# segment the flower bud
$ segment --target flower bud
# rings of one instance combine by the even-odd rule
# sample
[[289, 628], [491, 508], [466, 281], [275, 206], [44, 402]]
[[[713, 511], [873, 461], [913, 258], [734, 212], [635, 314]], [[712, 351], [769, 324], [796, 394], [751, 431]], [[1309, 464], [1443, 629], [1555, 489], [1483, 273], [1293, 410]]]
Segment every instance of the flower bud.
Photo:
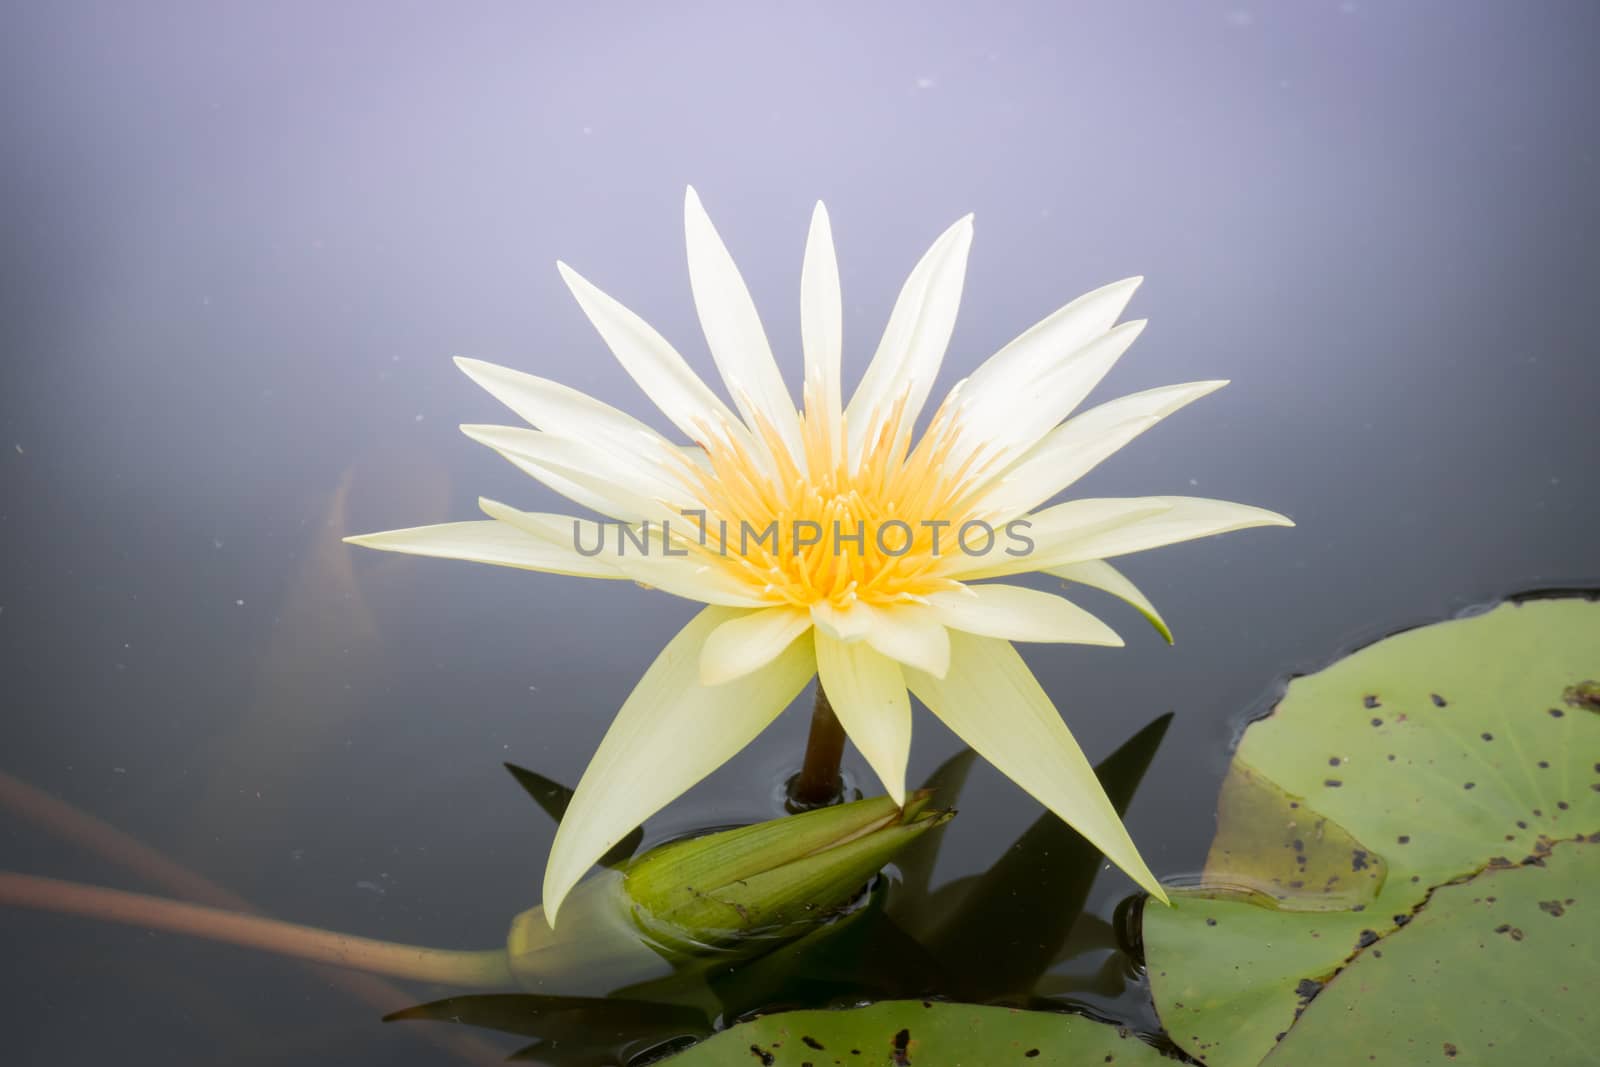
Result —
[[911, 794], [903, 810], [884, 796], [664, 844], [627, 863], [620, 872], [606, 871], [581, 883], [564, 907], [559, 930], [551, 930], [540, 907], [528, 910], [514, 919], [508, 941], [510, 968], [521, 985], [532, 990], [557, 981], [566, 989], [575, 981], [600, 993], [626, 983], [662, 977], [668, 965], [681, 969], [698, 959], [757, 954], [804, 935], [849, 910], [873, 876], [903, 848], [954, 814], [948, 811], [927, 811], [928, 793]]
[[709, 951], [773, 947], [774, 942], [792, 939], [847, 910], [873, 875], [923, 832], [947, 820], [952, 812], [926, 812], [927, 794], [914, 794], [903, 810], [883, 796], [663, 845], [627, 866], [622, 884], [635, 921], [650, 940], [674, 951], [695, 954]]

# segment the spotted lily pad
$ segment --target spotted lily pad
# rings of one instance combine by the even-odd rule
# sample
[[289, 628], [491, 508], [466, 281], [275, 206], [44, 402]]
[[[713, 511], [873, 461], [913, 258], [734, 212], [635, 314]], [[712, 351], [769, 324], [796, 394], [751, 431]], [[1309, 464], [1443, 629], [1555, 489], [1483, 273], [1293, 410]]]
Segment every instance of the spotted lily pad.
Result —
[[1203, 881], [1208, 885], [1261, 896], [1283, 910], [1343, 910], [1373, 902], [1385, 881], [1387, 866], [1384, 859], [1338, 824], [1310, 809], [1302, 798], [1290, 794], [1239, 758], [1235, 758], [1225, 779], [1218, 803], [1218, 831], [1210, 849]]
[[[1539, 868], [1557, 848], [1600, 829], [1600, 718], [1583, 696], [1600, 676], [1600, 605], [1585, 598], [1508, 603], [1486, 613], [1401, 633], [1293, 683], [1274, 712], [1245, 731], [1220, 806], [1218, 834], [1200, 887], [1177, 895], [1173, 909], [1148, 906], [1144, 918], [1144, 940], [1156, 1005], [1173, 1040], [1212, 1067], [1253, 1067], [1314, 1017], [1332, 1041], [1370, 1040], [1359, 1061], [1386, 1049], [1375, 1036], [1337, 1028], [1319, 995], [1384, 944], [1398, 945], [1444, 885], [1492, 870]], [[1431, 1002], [1442, 1013], [1474, 1011], [1472, 998], [1460, 995], [1477, 980], [1477, 967], [1462, 967], [1433, 983]], [[1521, 957], [1525, 984], [1574, 962], [1527, 952]], [[1321, 1054], [1294, 1062], [1333, 1062]], [[1528, 1062], [1562, 1062], [1555, 1053]]]
[[1404, 929], [1359, 955], [1320, 992], [1312, 1006], [1265, 1061], [1265, 1065], [1337, 1067], [1408, 1066], [1433, 1063], [1582, 1064], [1594, 1062], [1596, 1041], [1600, 1038], [1600, 1008], [1594, 993], [1600, 986], [1600, 960], [1593, 945], [1600, 930], [1600, 842], [1558, 844], [1542, 865], [1488, 868], [1472, 879], [1438, 888]]
[[1110, 1064], [1114, 1067], [1155, 1067], [1173, 1062], [1128, 1030], [1080, 1016], [1024, 1011], [1000, 1007], [913, 1001], [891, 1001], [856, 1009], [800, 1011], [768, 1015], [734, 1027], [670, 1059], [671, 1067], [829, 1067], [840, 1062], [855, 1067], [988, 1067], [1044, 1065], [1067, 1067]]

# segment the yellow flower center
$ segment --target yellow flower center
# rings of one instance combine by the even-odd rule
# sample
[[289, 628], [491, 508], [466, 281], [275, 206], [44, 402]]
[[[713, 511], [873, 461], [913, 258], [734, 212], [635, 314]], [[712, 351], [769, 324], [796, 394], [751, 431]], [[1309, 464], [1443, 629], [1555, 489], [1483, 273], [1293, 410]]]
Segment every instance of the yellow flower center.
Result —
[[800, 416], [805, 463], [802, 471], [773, 427], [760, 420], [753, 438], [708, 428], [701, 440], [710, 462], [702, 466], [686, 460], [685, 479], [705, 508], [703, 544], [690, 546], [740, 578], [764, 600], [806, 607], [826, 601], [842, 609], [857, 600], [876, 605], [916, 599], [957, 584], [943, 575], [947, 563], [969, 546], [982, 549], [987, 525], [972, 523], [975, 481], [981, 470], [981, 449], [974, 449], [957, 463], [953, 458], [959, 427], [950, 398], [938, 411], [916, 447], [908, 451], [910, 433], [903, 396], [850, 463], [844, 425], [835, 432], [806, 388], [807, 408]]

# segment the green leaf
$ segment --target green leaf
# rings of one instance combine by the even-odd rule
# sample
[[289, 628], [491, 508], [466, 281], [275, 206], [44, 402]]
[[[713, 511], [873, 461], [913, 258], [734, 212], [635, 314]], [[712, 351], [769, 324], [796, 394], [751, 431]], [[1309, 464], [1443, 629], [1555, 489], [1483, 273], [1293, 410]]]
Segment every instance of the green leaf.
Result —
[[1388, 867], [1383, 858], [1335, 822], [1313, 811], [1302, 798], [1288, 793], [1236, 755], [1224, 780], [1218, 803], [1218, 829], [1207, 859], [1204, 883], [1243, 894], [1258, 894], [1282, 910], [1344, 910], [1373, 902], [1384, 883]]
[[[573, 795], [573, 790], [534, 771], [506, 762], [504, 765], [518, 783], [552, 820], [559, 824], [564, 816]], [[600, 867], [616, 868], [631, 857], [642, 841], [643, 826], [637, 827], [596, 861]]]
[[1600, 959], [1594, 948], [1600, 928], [1600, 839], [1592, 843], [1568, 842], [1555, 846], [1542, 865], [1487, 869], [1469, 881], [1438, 888], [1409, 924], [1351, 962], [1316, 997], [1313, 1004], [1264, 1064], [1289, 1066], [1314, 1063], [1322, 1067], [1364, 1067], [1453, 1061], [1474, 1064], [1577, 1064], [1593, 1062], [1600, 1023], [1594, 992], [1600, 988]]
[[705, 1033], [711, 1026], [703, 1014], [685, 1006], [609, 997], [582, 997], [527, 994], [486, 994], [456, 996], [414, 1006], [384, 1016], [384, 1021], [439, 1021], [479, 1027], [520, 1036], [562, 1042], [599, 1036], [621, 1041], [643, 1035], [657, 1036], [664, 1032]]
[[[1493, 867], [1542, 864], [1558, 843], [1600, 830], [1600, 718], [1565, 700], [1600, 672], [1600, 603], [1572, 598], [1508, 603], [1486, 613], [1399, 634], [1293, 683], [1273, 714], [1249, 727], [1238, 748], [1219, 812], [1219, 827], [1201, 888], [1176, 895], [1173, 909], [1145, 906], [1143, 933], [1152, 989], [1161, 1018], [1175, 1041], [1213, 1067], [1252, 1067], [1305, 1020], [1331, 1014], [1317, 994], [1341, 969], [1406, 936], [1435, 888]], [[1469, 1014], [1478, 967], [1460, 969], [1428, 988], [1439, 1017]], [[1535, 1043], [1526, 1062], [1560, 1062]], [[1345, 1029], [1342, 1049], [1370, 1036]]]
[[[930, 830], [903, 851], [896, 861], [903, 880], [896, 900], [921, 901], [927, 896], [934, 868], [948, 823]], [[955, 810], [977, 755], [972, 749], [963, 747], [937, 767], [923, 783], [919, 792], [927, 792], [930, 807]]]
[[1152, 1067], [1173, 1062], [1127, 1030], [1080, 1016], [1015, 1010], [1009, 1008], [913, 1001], [892, 1001], [850, 1010], [797, 1011], [766, 1016], [734, 1027], [668, 1060], [671, 1067], [796, 1067], [847, 1064], [851, 1067], [995, 1067], [1000, 1064], [1113, 1065], [1117, 1067]]
[[[1054, 962], [1082, 910], [1091, 887], [1104, 862], [1101, 853], [1055, 814], [1045, 811], [989, 869], [974, 878], [951, 913], [922, 936], [928, 950], [939, 961], [952, 986], [950, 993], [963, 999], [978, 999], [999, 990], [1029, 989]], [[1097, 766], [1095, 772], [1119, 816], [1124, 815], [1172, 720], [1170, 712], [1153, 720]]]

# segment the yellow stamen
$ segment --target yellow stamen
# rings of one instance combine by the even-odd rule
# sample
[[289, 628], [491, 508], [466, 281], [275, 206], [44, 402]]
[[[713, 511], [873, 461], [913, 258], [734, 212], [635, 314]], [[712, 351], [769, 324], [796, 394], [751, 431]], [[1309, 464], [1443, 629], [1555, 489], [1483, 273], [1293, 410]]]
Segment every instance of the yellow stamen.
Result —
[[[731, 426], [702, 426], [700, 437], [710, 462], [703, 467], [685, 458], [679, 475], [707, 511], [705, 544], [688, 546], [714, 565], [738, 577], [765, 601], [804, 607], [823, 602], [842, 608], [856, 600], [877, 605], [916, 600], [955, 584], [943, 575], [945, 561], [959, 555], [957, 536], [963, 523], [977, 517], [971, 510], [976, 480], [989, 466], [980, 448], [952, 462], [961, 431], [955, 393], [935, 414], [921, 440], [907, 455], [907, 400], [903, 394], [876, 423], [853, 463], [840, 443], [849, 439], [820, 409], [819, 393], [809, 381], [804, 388], [800, 457], [791, 455], [773, 425], [758, 417], [752, 434]], [[718, 530], [726, 523], [726, 546], [719, 543]], [[777, 544], [774, 548], [770, 532], [776, 523]]]

